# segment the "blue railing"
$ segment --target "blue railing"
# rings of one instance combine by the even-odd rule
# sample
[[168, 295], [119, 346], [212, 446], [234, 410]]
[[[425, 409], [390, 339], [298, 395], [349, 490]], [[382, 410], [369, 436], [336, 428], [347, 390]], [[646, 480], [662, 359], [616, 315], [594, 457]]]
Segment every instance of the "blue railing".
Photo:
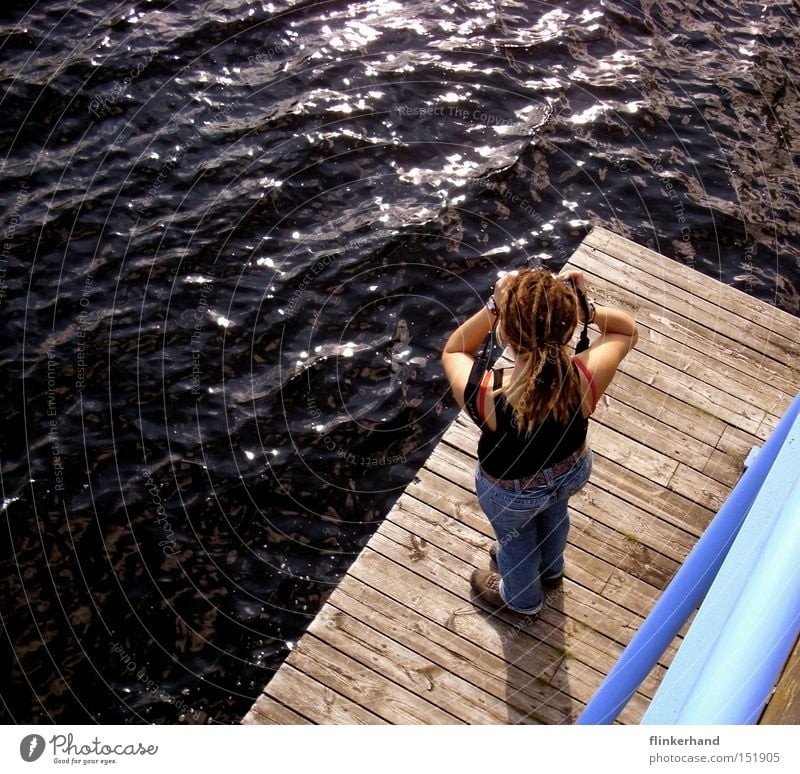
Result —
[[705, 600], [641, 723], [653, 724], [756, 723], [800, 632], [800, 393], [757, 455], [578, 719], [577, 724], [611, 724], [705, 596]]

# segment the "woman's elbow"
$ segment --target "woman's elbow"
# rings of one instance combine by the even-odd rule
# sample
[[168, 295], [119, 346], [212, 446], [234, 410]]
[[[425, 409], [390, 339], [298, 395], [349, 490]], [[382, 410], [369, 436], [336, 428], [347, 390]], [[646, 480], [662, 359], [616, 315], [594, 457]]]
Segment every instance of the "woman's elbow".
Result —
[[459, 346], [462, 342], [458, 339], [457, 339], [455, 334], [451, 334], [446, 341], [442, 349], [440, 359], [443, 360], [448, 356], [463, 351]]
[[452, 363], [454, 358], [454, 354], [452, 350], [446, 344], [443, 348], [440, 354], [440, 361], [447, 373], [448, 368]]

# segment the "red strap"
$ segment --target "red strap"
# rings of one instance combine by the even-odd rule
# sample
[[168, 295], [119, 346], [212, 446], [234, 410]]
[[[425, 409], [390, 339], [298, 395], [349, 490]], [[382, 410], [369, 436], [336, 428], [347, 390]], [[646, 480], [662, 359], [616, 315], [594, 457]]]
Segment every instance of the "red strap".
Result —
[[478, 397], [478, 411], [483, 423], [487, 419], [484, 415], [483, 410], [486, 394], [492, 374], [491, 369], [485, 373], [480, 385]]
[[592, 407], [591, 414], [595, 411], [597, 402], [596, 387], [593, 381], [593, 377], [581, 360], [574, 356], [571, 358], [583, 374], [587, 381], [591, 390], [592, 396]]

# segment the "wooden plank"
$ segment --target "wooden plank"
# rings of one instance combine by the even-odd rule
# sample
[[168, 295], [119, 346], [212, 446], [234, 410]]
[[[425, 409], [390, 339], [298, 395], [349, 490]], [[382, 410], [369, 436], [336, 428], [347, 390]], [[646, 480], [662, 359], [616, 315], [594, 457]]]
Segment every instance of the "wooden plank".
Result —
[[[757, 437], [726, 425], [722, 421], [696, 410], [687, 418], [692, 409], [674, 398], [620, 372], [609, 391], [601, 399], [591, 421], [622, 433], [632, 433], [632, 438], [668, 456], [688, 457], [699, 462], [694, 467], [730, 487], [741, 474], [741, 465], [751, 445], [759, 445], [764, 442]], [[462, 411], [444, 440], [465, 449], [477, 441], [477, 431], [473, 431], [474, 425]], [[634, 407], [637, 401], [647, 409], [647, 414]]]
[[748, 454], [753, 447], [760, 448], [763, 444], [762, 439], [753, 435], [744, 432], [732, 427], [726, 427], [717, 444], [717, 448], [723, 453], [729, 455], [735, 459], [737, 464], [742, 465]]
[[780, 678], [760, 720], [758, 724], [783, 725], [800, 725], [800, 638], [799, 638], [789, 658]]
[[684, 493], [690, 492], [694, 493], [694, 501], [716, 513], [723, 505], [730, 491], [730, 487], [727, 487], [706, 475], [689, 467], [680, 462], [669, 483], [669, 488], [677, 492]]
[[[663, 333], [653, 330], [641, 307], [630, 312], [636, 316], [640, 335], [635, 351], [638, 357], [644, 358], [650, 373], [661, 372], [669, 376], [673, 383], [683, 383], [685, 374], [691, 376], [689, 383], [704, 385], [713, 388], [712, 394], [725, 394], [727, 403], [735, 407], [741, 404], [749, 409], [757, 408], [773, 416], [779, 416], [792, 399], [789, 395], [777, 387], [776, 383], [785, 379], [775, 375], [775, 371], [757, 373], [753, 367], [749, 372], [740, 371], [730, 366], [737, 361], [724, 353], [717, 356], [688, 349], [685, 340], [679, 343], [665, 340]], [[628, 306], [616, 289], [607, 293], [609, 297], [606, 303], [623, 307]]]
[[[487, 565], [486, 536], [470, 527], [451, 518], [445, 513], [413, 497], [405, 498], [392, 510], [387, 518], [407, 531], [476, 567]], [[621, 571], [614, 565], [581, 547], [582, 537], [580, 533], [576, 533], [577, 540], [571, 541], [566, 554], [569, 579], [597, 593], [601, 593], [610, 586], [614, 590], [605, 597], [627, 610], [644, 617], [654, 604], [658, 595], [658, 590]], [[483, 529], [490, 531], [488, 521]]]
[[[731, 400], [730, 394], [717, 385], [696, 377], [680, 368], [669, 366], [655, 358], [634, 350], [621, 365], [620, 371], [675, 397], [686, 405], [710, 416], [718, 418], [724, 422], [756, 435], [766, 415], [766, 411], [742, 397], [738, 400]], [[752, 396], [748, 395], [747, 399], [752, 400]]]
[[[587, 552], [601, 557], [622, 572], [652, 586], [659, 591], [665, 587], [679, 568], [679, 564], [645, 544], [638, 534], [617, 531], [621, 525], [616, 523], [614, 530], [578, 510], [573, 510], [571, 517], [570, 541]], [[610, 518], [614, 520], [613, 511]]]
[[[669, 580], [692, 549], [696, 541], [693, 535], [675, 526], [643, 513], [605, 490], [590, 483], [586, 488], [576, 495], [572, 502], [574, 511], [585, 515], [590, 521], [613, 531], [615, 541], [622, 540], [633, 564], [653, 564], [662, 579]], [[663, 588], [663, 582], [658, 588]]]
[[[692, 536], [699, 537], [713, 517], [713, 511], [667, 489], [648, 483], [646, 479], [605, 458], [595, 451], [592, 476], [582, 496], [590, 495], [589, 502], [593, 504], [597, 498], [603, 499], [604, 490], [618, 500], [605, 502], [608, 513], [613, 514], [620, 508], [624, 514], [631, 513], [637, 526], [634, 530], [627, 525], [622, 532], [646, 532], [645, 522], [651, 516], [662, 520], [667, 525], [686, 531]], [[445, 479], [474, 492], [464, 480], [472, 478], [468, 470], [475, 466], [469, 463], [465, 453], [459, 449], [440, 447], [441, 454], [429, 460], [428, 469]], [[671, 549], [676, 547], [671, 541], [657, 549], [669, 556], [676, 556]], [[654, 550], [658, 545], [651, 545]]]
[[380, 724], [385, 722], [380, 718], [334, 690], [296, 669], [286, 660], [266, 687], [264, 693], [279, 702], [286, 701], [300, 714], [317, 724], [356, 724], [365, 725]]
[[[546, 649], [550, 641], [557, 641], [564, 636], [566, 621], [570, 619], [581, 632], [580, 640], [573, 641], [570, 647], [574, 651], [575, 661], [589, 667], [601, 652], [619, 652], [640, 623], [636, 616], [611, 604], [606, 605], [593, 594], [578, 584], [567, 580], [561, 589], [548, 593], [545, 606], [540, 616], [524, 628], [525, 632], [536, 637], [537, 646]], [[484, 613], [471, 602], [469, 579], [473, 566], [429, 543], [420, 544], [420, 539], [390, 522], [386, 522], [370, 543], [371, 547], [393, 561], [457, 595], [462, 600], [460, 609], [496, 622], [503, 622], [513, 628], [528, 620], [504, 612]], [[584, 660], [580, 654], [583, 643], [591, 643], [590, 651]], [[671, 652], [664, 660], [665, 665], [672, 656]], [[560, 651], [554, 657], [560, 658]]]
[[627, 240], [605, 229], [596, 229], [584, 239], [580, 249], [603, 255], [599, 260], [615, 259], [625, 264], [640, 275], [644, 274], [663, 285], [665, 294], [677, 294], [684, 293], [706, 302], [706, 311], [734, 325], [744, 320], [758, 327], [754, 330], [747, 328], [754, 339], [765, 339], [770, 336], [779, 337], [791, 348], [796, 342], [794, 338], [797, 322], [794, 316], [775, 306], [766, 303], [671, 260], [650, 249]]
[[702, 468], [698, 472], [726, 486], [726, 495], [736, 484], [744, 471], [743, 464], [745, 458], [714, 448]]
[[717, 281], [645, 247], [602, 228], [594, 228], [583, 241], [582, 245], [624, 262], [640, 271], [645, 272], [675, 288], [709, 300], [716, 314], [725, 314], [732, 323], [744, 318], [759, 326], [762, 330], [751, 330], [750, 335], [756, 340], [772, 335], [782, 337], [797, 359], [797, 318], [777, 307], [769, 305], [738, 290]]
[[[390, 541], [379, 541], [382, 553], [367, 548], [355, 567], [354, 576], [371, 587], [380, 586], [393, 598], [449, 631], [454, 636], [479, 648], [475, 663], [482, 671], [489, 671], [495, 662], [496, 654], [501, 653], [503, 662], [514, 669], [513, 682], [516, 689], [532, 684], [552, 688], [574, 697], [575, 692], [587, 694], [601, 673], [582, 664], [563, 664], [565, 653], [561, 633], [555, 634], [545, 626], [540, 627], [536, 637], [531, 636], [530, 626], [521, 621], [512, 625], [498, 618], [490, 619], [456, 593], [398, 563], [393, 557], [397, 547]], [[382, 578], [390, 579], [391, 583], [383, 583]]]
[[[614, 620], [618, 626], [624, 621], [636, 628], [657, 601], [658, 590], [623, 572], [611, 564], [571, 544], [567, 547], [566, 556], [569, 569], [568, 578], [576, 584], [574, 594], [586, 600], [590, 597], [584, 590], [592, 591], [606, 602], [602, 618]], [[442, 529], [442, 522], [455, 523], [448, 516], [413, 498], [404, 498], [391, 512], [388, 517], [396, 525], [405, 529], [409, 536], [414, 535], [419, 539], [420, 552], [424, 552], [434, 545], [448, 554], [446, 561], [452, 561], [450, 557], [457, 557], [472, 568], [488, 565], [488, 557], [484, 548], [475, 548], [475, 541], [483, 539], [481, 535], [465, 525], [458, 525], [459, 529]], [[398, 541], [404, 537], [401, 533], [385, 530], [386, 534]], [[609, 630], [601, 629], [608, 636], [612, 636]], [[458, 572], [462, 565], [458, 565], [453, 571]]]
[[[661, 276], [656, 276], [649, 272], [645, 262], [634, 265], [608, 253], [603, 253], [583, 244], [570, 258], [570, 264], [574, 264], [590, 275], [612, 286], [630, 291], [635, 298], [671, 315], [671, 319], [675, 319], [693, 323], [693, 330], [698, 331], [708, 340], [712, 340], [724, 347], [729, 348], [727, 342], [734, 345], [733, 349], [740, 351], [769, 335], [768, 331], [759, 328], [751, 320], [728, 311], [718, 303], [713, 303], [699, 295], [678, 290], [671, 283], [671, 272]], [[791, 342], [781, 337], [774, 348], [780, 363], [780, 357], [786, 354], [783, 348]], [[743, 360], [758, 354], [761, 360], [764, 354], [754, 349], [736, 360]], [[595, 289], [594, 280], [590, 279], [590, 288]]]
[[[655, 328], [652, 315], [661, 316], [661, 310], [644, 311], [640, 305], [636, 310], [637, 324], [640, 334], [635, 351], [651, 358], [657, 362], [692, 376], [709, 385], [724, 386], [724, 391], [728, 396], [748, 405], [759, 406], [775, 416], [782, 412], [781, 407], [791, 402], [791, 397], [788, 391], [790, 382], [788, 369], [778, 365], [757, 367], [738, 358], [732, 351], [697, 340], [692, 334], [678, 328], [675, 322], [675, 335], [682, 337], [678, 340], [671, 340], [664, 332], [664, 327]], [[618, 289], [607, 290], [608, 302], [612, 304], [627, 305]], [[694, 349], [705, 344], [706, 351]]]
[[[734, 312], [700, 295], [695, 287], [679, 288], [671, 284], [672, 274], [666, 271], [663, 277], [656, 277], [648, 265], [640, 262], [635, 265], [618, 256], [611, 256], [583, 244], [570, 259], [570, 263], [588, 273], [590, 286], [593, 291], [598, 283], [628, 295], [635, 307], [646, 311], [646, 318], [657, 322], [653, 327], [667, 337], [673, 339], [680, 350], [687, 346], [699, 352], [707, 352], [710, 356], [718, 359], [721, 353], [732, 352], [733, 357], [730, 363], [720, 362], [721, 367], [739, 367], [749, 359], [759, 362], [764, 361], [765, 352], [759, 351], [754, 342], [764, 341], [758, 326], [742, 314], [745, 310]], [[787, 364], [785, 346], [792, 343], [780, 338], [765, 354], [772, 355], [763, 365], [768, 369], [775, 368], [776, 374], [781, 374]], [[690, 336], [675, 336], [675, 330], [682, 330]]]
[[760, 438], [767, 439], [776, 427], [781, 417], [766, 414], [758, 430], [755, 434]]
[[401, 603], [363, 583], [349, 574], [329, 599], [331, 605], [375, 628], [408, 647], [415, 648], [432, 662], [459, 676], [476, 691], [481, 691], [502, 700], [508, 705], [510, 722], [512, 712], [528, 721], [549, 724], [559, 724], [572, 722], [574, 702], [559, 689], [532, 680], [513, 665], [509, 665], [496, 654], [481, 648]]
[[[718, 442], [721, 436], [729, 426], [721, 420], [693, 406], [688, 405], [674, 396], [656, 388], [646, 382], [629, 375], [623, 371], [618, 371], [606, 395], [619, 401], [626, 406], [635, 407], [649, 414], [652, 418], [689, 435], [700, 442], [713, 446]], [[599, 402], [600, 411], [607, 402], [604, 395]]]
[[[593, 482], [598, 488], [627, 502], [641, 511], [639, 529], [644, 532], [643, 522], [653, 516], [698, 538], [716, 513], [705, 505], [666, 488], [654, 486], [641, 476], [611, 461], [596, 455], [592, 478]], [[674, 545], [669, 542], [660, 545], [660, 550], [668, 556], [679, 557], [673, 551]]]
[[[723, 376], [731, 394], [751, 404], [759, 396], [774, 413], [774, 401], [791, 401], [791, 367], [782, 361], [788, 357], [782, 348], [760, 350], [762, 343], [740, 328], [733, 329], [710, 329], [696, 305], [700, 300], [695, 297], [680, 302], [673, 299], [667, 304], [658, 304], [647, 295], [641, 295], [640, 278], [632, 279], [629, 285], [622, 285], [623, 274], [617, 276], [607, 264], [598, 267], [592, 256], [578, 250], [568, 264], [584, 271], [589, 285], [598, 302], [627, 309], [635, 317], [640, 328], [640, 338], [635, 351], [646, 354], [667, 366], [679, 370], [689, 369], [699, 380], [709, 384], [715, 384], [714, 374]], [[757, 343], [749, 351], [735, 336], [747, 337], [742, 341]]]
[[[697, 440], [690, 435], [644, 413], [609, 396], [594, 417], [596, 422], [621, 434], [627, 434], [631, 439], [672, 459], [692, 459], [692, 466], [701, 471], [707, 468], [716, 480], [729, 488], [739, 477], [742, 471], [732, 458], [720, 453], [712, 446]], [[708, 465], [713, 459], [714, 465]]]
[[[407, 647], [373, 627], [345, 613], [331, 604], [326, 604], [309, 628], [309, 632], [418, 696], [423, 696], [428, 703], [435, 705], [461, 721], [472, 724], [502, 723], [521, 723], [526, 721], [526, 717], [489, 694], [467, 683], [460, 677], [417, 652], [421, 643], [415, 642], [413, 648]], [[363, 701], [372, 710], [370, 696]]]
[[456, 717], [425, 700], [420, 696], [404, 688], [321, 640], [311, 633], [307, 633], [298, 642], [286, 663], [330, 688], [375, 715], [392, 724], [462, 724]]
[[[499, 616], [490, 617], [479, 611], [459, 593], [459, 589], [442, 586], [426, 574], [420, 576], [417, 565], [411, 568], [400, 547], [376, 533], [377, 540], [364, 550], [351, 569], [354, 577], [373, 588], [379, 588], [390, 597], [484, 651], [476, 665], [487, 671], [492, 668], [493, 654], [499, 654], [507, 666], [507, 678], [514, 691], [529, 692], [532, 685], [552, 687], [583, 706], [602, 681], [604, 667], [609, 670], [622, 650], [618, 646], [578, 623], [562, 617], [557, 627], [540, 619], [532, 626], [508, 622]], [[638, 722], [657, 686], [658, 675], [644, 683], [622, 717], [627, 722]], [[579, 655], [591, 661], [591, 665], [579, 659]]]
[[310, 724], [308, 720], [266, 694], [262, 693], [242, 720], [241, 723], [245, 725], [261, 724], [276, 725], [297, 725]]

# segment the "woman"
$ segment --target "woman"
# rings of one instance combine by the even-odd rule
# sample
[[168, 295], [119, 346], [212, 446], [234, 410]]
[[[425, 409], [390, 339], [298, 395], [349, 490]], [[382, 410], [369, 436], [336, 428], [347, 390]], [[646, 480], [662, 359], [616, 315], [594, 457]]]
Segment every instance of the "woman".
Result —
[[[530, 616], [538, 614], [544, 603], [544, 588], [561, 582], [569, 523], [567, 509], [568, 499], [585, 485], [591, 472], [592, 455], [586, 444], [588, 419], [622, 361], [639, 337], [634, 319], [623, 311], [603, 306], [579, 303], [577, 291], [586, 295], [586, 283], [581, 271], [568, 271], [556, 277], [545, 269], [525, 269], [505, 275], [497, 284], [487, 305], [464, 323], [449, 337], [442, 354], [443, 367], [459, 405], [468, 409], [481, 428], [476, 477], [477, 497], [493, 528], [498, 543], [492, 553], [500, 573], [475, 569], [470, 580], [474, 591], [487, 606]], [[474, 353], [494, 326], [501, 343], [510, 347], [514, 355], [514, 366], [478, 374]], [[566, 349], [579, 321], [596, 324], [601, 333], [585, 350], [571, 358]]]

